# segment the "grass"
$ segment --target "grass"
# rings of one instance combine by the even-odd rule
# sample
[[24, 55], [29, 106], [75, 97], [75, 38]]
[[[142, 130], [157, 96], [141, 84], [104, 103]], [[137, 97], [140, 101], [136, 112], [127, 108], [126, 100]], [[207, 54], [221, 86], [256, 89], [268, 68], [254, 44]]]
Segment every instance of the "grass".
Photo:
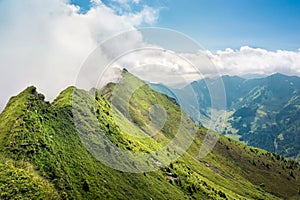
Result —
[[[114, 91], [122, 94], [118, 88], [122, 88], [123, 96], [132, 87], [144, 83], [124, 70], [122, 86], [110, 84], [101, 91], [95, 91], [95, 95], [85, 91], [70, 87], [63, 91], [52, 104], [44, 101], [43, 95], [37, 93], [35, 87], [29, 87], [17, 96], [12, 98], [3, 112], [0, 116], [0, 149], [1, 153], [0, 172], [0, 189], [2, 198], [11, 199], [155, 199], [272, 199], [297, 198], [298, 193], [300, 173], [298, 163], [256, 148], [248, 147], [243, 144], [221, 136], [213, 151], [206, 157], [198, 160], [198, 154], [207, 130], [198, 126], [185, 115], [173, 100], [143, 85], [129, 98], [129, 108], [126, 112], [126, 103], [120, 99], [114, 99], [119, 102], [113, 110]], [[162, 150], [169, 141], [176, 136], [179, 130], [188, 135], [191, 129], [195, 130], [196, 136], [187, 152], [182, 156], [166, 166], [152, 172], [144, 173], [128, 173], [115, 170], [98, 161], [88, 149], [93, 145], [102, 152], [107, 153], [105, 144], [97, 140], [100, 136], [92, 133], [93, 123], [97, 124], [113, 144], [124, 150], [137, 153], [148, 152], [154, 157], [157, 150]], [[157, 132], [153, 132], [149, 110], [153, 104], [160, 104], [164, 109], [167, 117], [163, 128]], [[84, 145], [75, 120], [79, 120], [83, 132], [92, 136], [89, 143]], [[179, 155], [167, 149], [165, 154], [159, 155], [166, 160]], [[78, 98], [79, 107], [72, 109], [75, 94]], [[179, 129], [179, 123], [183, 124], [184, 129]], [[96, 120], [91, 117], [96, 114]]]

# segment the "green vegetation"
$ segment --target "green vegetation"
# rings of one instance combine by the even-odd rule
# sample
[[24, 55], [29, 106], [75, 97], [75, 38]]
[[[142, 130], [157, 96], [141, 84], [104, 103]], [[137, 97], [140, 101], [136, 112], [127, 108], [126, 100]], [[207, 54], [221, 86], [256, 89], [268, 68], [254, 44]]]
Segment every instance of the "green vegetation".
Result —
[[28, 163], [12, 161], [13, 160], [2, 160], [0, 164], [0, 199], [33, 199], [37, 197], [44, 199], [58, 199], [59, 197], [56, 190], [53, 185], [39, 176], [33, 169], [32, 165]]
[[[115, 84], [110, 84], [100, 91], [94, 90], [95, 95], [85, 91], [70, 87], [60, 93], [53, 103], [44, 101], [44, 96], [38, 93], [34, 87], [29, 87], [17, 96], [11, 98], [7, 106], [0, 116], [0, 199], [7, 199], [274, 199], [297, 198], [300, 182], [300, 169], [298, 163], [286, 159], [280, 156], [258, 149], [250, 147], [222, 136], [213, 151], [207, 157], [199, 159], [198, 153], [207, 130], [198, 126], [184, 114], [174, 100], [152, 90], [149, 86], [144, 85], [134, 92], [130, 99], [128, 113], [122, 102], [116, 109], [112, 109], [113, 95], [114, 90], [118, 90]], [[179, 121], [183, 119], [184, 130], [195, 129], [196, 137], [188, 150], [183, 156], [166, 166], [162, 166], [157, 171], [145, 173], [126, 173], [109, 168], [95, 158], [87, 149], [88, 145], [83, 143], [76, 127], [77, 120], [81, 121], [82, 129], [87, 134], [91, 134], [93, 120], [90, 115], [95, 113], [98, 124], [112, 143], [120, 148], [133, 152], [153, 152], [162, 148], [177, 134]], [[158, 131], [150, 127], [151, 116], [148, 109], [154, 104], [160, 104], [164, 109], [167, 117], [163, 128]], [[127, 81], [133, 84], [144, 83], [124, 70], [122, 84]], [[89, 143], [109, 154], [108, 148], [94, 139]], [[78, 107], [74, 112], [73, 105], [74, 95], [87, 106]], [[171, 151], [166, 153], [165, 158], [177, 156]], [[88, 101], [93, 101], [93, 107], [89, 107]], [[74, 116], [77, 112], [82, 115]], [[138, 135], [146, 137], [133, 137]]]
[[[270, 76], [256, 79], [246, 79], [235, 76], [222, 76], [221, 78], [224, 84], [224, 88], [226, 92], [226, 120], [224, 125], [222, 119], [219, 125], [220, 120], [216, 120], [217, 129], [220, 133], [243, 142], [249, 145], [267, 150], [267, 151], [276, 153], [289, 158], [300, 160], [300, 144], [299, 140], [300, 124], [300, 78], [295, 76], [288, 76], [280, 74], [274, 74]], [[190, 91], [189, 87], [193, 88], [198, 99], [199, 107], [194, 110], [198, 109], [201, 114], [200, 118], [188, 110], [185, 111], [197, 121], [208, 127], [210, 121], [211, 105], [211, 98], [208, 85], [214, 85], [216, 80], [208, 78], [193, 82], [188, 86], [176, 92], [185, 94], [188, 98]], [[152, 88], [168, 95], [173, 96], [166, 88], [161, 85], [151, 85]]]

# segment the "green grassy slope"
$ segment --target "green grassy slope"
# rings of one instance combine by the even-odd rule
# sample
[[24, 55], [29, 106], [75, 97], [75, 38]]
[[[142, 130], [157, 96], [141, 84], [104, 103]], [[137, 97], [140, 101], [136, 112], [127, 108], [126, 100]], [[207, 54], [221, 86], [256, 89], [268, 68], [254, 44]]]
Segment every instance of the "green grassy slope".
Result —
[[[3, 199], [95, 199], [270, 199], [297, 198], [298, 193], [300, 173], [298, 164], [262, 150], [251, 148], [222, 136], [213, 151], [207, 157], [199, 159], [198, 154], [204, 137], [206, 133], [206, 129], [198, 127], [185, 115], [181, 115], [181, 110], [174, 100], [152, 90], [144, 85], [134, 92], [129, 102], [129, 117], [122, 106], [114, 111], [111, 110], [111, 105], [113, 90], [117, 90], [114, 84], [110, 84], [101, 91], [96, 91], [96, 97], [85, 91], [70, 87], [63, 91], [52, 104], [44, 101], [43, 95], [37, 93], [35, 87], [29, 87], [17, 96], [12, 98], [3, 112], [0, 116], [0, 174], [0, 193]], [[178, 128], [176, 123], [183, 116], [185, 127], [196, 129], [196, 137], [189, 149], [184, 155], [169, 165], [153, 172], [143, 173], [125, 173], [110, 168], [95, 159], [83, 144], [76, 129], [74, 120], [85, 120], [80, 118], [76, 118], [72, 109], [72, 101], [75, 93], [82, 100], [93, 100], [95, 108], [82, 107], [80, 111], [89, 120], [89, 114], [96, 113], [99, 125], [110, 140], [121, 148], [134, 152], [151, 152], [163, 148], [174, 136]], [[163, 106], [167, 115], [166, 122], [163, 128], [157, 133], [147, 126], [152, 116], [147, 113], [149, 107], [154, 104], [159, 104]], [[131, 84], [143, 82], [124, 70], [123, 75], [123, 81]], [[151, 136], [146, 138], [136, 137], [131, 133]], [[88, 131], [90, 124], [86, 124], [84, 128]], [[106, 148], [99, 143], [97, 148]], [[166, 157], [173, 156], [171, 151]], [[121, 89], [126, 89], [126, 85]]]
[[[218, 132], [227, 136], [246, 143], [249, 145], [264, 149], [292, 159], [300, 160], [300, 139], [299, 135], [300, 113], [300, 78], [295, 76], [289, 76], [281, 74], [274, 74], [267, 77], [251, 79], [246, 79], [235, 76], [221, 76], [226, 94], [226, 125], [223, 124], [223, 119], [220, 125], [216, 125]], [[190, 92], [188, 87], [192, 87], [198, 99], [199, 109], [201, 115], [192, 116], [192, 112], [186, 110], [188, 113], [205, 126], [209, 126], [208, 122], [210, 118], [212, 105], [211, 100], [209, 88], [219, 79], [212, 79], [208, 78], [192, 82], [190, 85], [177, 91], [179, 93], [184, 93], [187, 97]], [[154, 85], [152, 88], [168, 95], [173, 96], [164, 86]]]

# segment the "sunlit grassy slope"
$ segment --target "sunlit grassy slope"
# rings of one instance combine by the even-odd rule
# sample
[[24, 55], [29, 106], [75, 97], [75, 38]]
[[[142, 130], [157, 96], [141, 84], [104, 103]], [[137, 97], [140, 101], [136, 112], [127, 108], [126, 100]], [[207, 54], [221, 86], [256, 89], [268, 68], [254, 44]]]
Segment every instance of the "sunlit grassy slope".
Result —
[[[209, 155], [202, 159], [198, 159], [198, 153], [207, 130], [194, 124], [181, 110], [174, 100], [151, 89], [145, 84], [134, 92], [129, 102], [129, 115], [120, 107], [112, 113], [111, 103], [116, 85], [110, 84], [101, 91], [96, 91], [96, 95], [71, 87], [63, 91], [52, 104], [43, 100], [44, 96], [38, 93], [34, 87], [29, 87], [17, 96], [11, 98], [7, 106], [0, 116], [0, 199], [125, 199], [270, 199], [299, 198], [300, 178], [300, 171], [297, 163], [259, 149], [248, 147], [243, 144], [221, 136], [214, 149]], [[92, 109], [83, 108], [79, 111], [88, 116], [91, 113], [96, 113], [100, 127], [113, 143], [123, 149], [138, 152], [150, 152], [160, 149], [173, 138], [178, 128], [178, 120], [183, 119], [186, 127], [196, 129], [196, 135], [192, 144], [184, 155], [167, 166], [153, 172], [143, 173], [125, 173], [110, 168], [95, 159], [82, 143], [75, 126], [74, 115], [72, 111], [72, 102], [74, 94], [83, 99], [92, 99], [95, 103]], [[152, 129], [147, 126], [151, 118], [147, 110], [154, 104], [159, 104], [164, 107], [167, 116], [165, 124], [161, 130], [154, 134]], [[122, 83], [128, 81], [138, 83], [144, 83], [124, 70]], [[133, 137], [136, 135], [147, 135], [151, 137]], [[88, 131], [89, 124], [85, 126]], [[103, 145], [97, 148], [105, 148]]]

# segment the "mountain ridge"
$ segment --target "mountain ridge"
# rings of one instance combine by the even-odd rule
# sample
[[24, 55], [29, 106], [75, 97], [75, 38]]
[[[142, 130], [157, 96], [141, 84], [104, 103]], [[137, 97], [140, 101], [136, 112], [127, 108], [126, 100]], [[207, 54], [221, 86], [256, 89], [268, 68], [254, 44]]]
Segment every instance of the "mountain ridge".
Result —
[[[0, 168], [10, 163], [15, 167], [6, 168], [11, 172], [1, 172], [0, 183], [0, 197], [6, 199], [21, 197], [51, 199], [92, 199], [96, 198], [109, 199], [227, 199], [272, 199], [297, 198], [298, 193], [300, 173], [299, 164], [295, 162], [265, 151], [247, 146], [243, 144], [221, 136], [212, 152], [204, 158], [198, 158], [198, 154], [207, 130], [197, 125], [196, 137], [187, 151], [179, 158], [153, 172], [131, 174], [119, 171], [106, 166], [94, 157], [84, 145], [78, 134], [74, 121], [81, 118], [74, 118], [73, 103], [74, 95], [85, 95], [95, 101], [94, 111], [99, 121], [99, 125], [112, 142], [129, 151], [140, 152], [145, 148], [152, 151], [147, 145], [160, 149], [173, 133], [175, 115], [179, 115], [180, 107], [166, 97], [145, 86], [136, 91], [130, 102], [132, 121], [120, 111], [117, 115], [121, 120], [118, 126], [112, 116], [110, 97], [113, 87], [108, 87], [105, 92], [98, 91], [94, 93], [70, 87], [61, 92], [52, 104], [44, 100], [44, 96], [38, 93], [34, 87], [30, 87], [11, 99], [4, 110], [0, 115]], [[169, 113], [171, 118], [166, 123], [160, 134], [145, 140], [130, 136], [127, 131], [140, 132], [146, 133], [142, 125], [148, 120], [143, 113], [156, 101], [161, 103]], [[17, 175], [12, 177], [19, 169], [27, 173], [26, 179], [19, 179]], [[126, 72], [124, 81], [129, 80], [137, 80], [130, 74]], [[85, 110], [83, 106], [81, 110], [83, 115], [88, 117], [92, 111]], [[131, 129], [125, 130], [120, 129], [121, 123]], [[26, 184], [15, 180], [27, 180]], [[99, 148], [106, 149], [99, 143]], [[14, 187], [14, 192], [8, 189]]]
[[[220, 123], [218, 132], [240, 140], [250, 145], [265, 149], [272, 152], [275, 152], [287, 157], [298, 159], [300, 155], [300, 146], [296, 143], [299, 143], [298, 134], [300, 130], [298, 130], [299, 118], [298, 109], [300, 93], [300, 78], [296, 76], [291, 76], [278, 73], [266, 77], [251, 79], [246, 79], [236, 76], [223, 76], [220, 78], [223, 82], [226, 95], [226, 109], [222, 111], [227, 115], [224, 129]], [[198, 98], [200, 118], [195, 116], [191, 112], [190, 115], [194, 119], [205, 126], [210, 120], [210, 113], [212, 112], [209, 85], [214, 83], [214, 79], [204, 79], [195, 81], [190, 84]], [[156, 90], [163, 92], [158, 86]], [[184, 93], [184, 89], [179, 92]]]

